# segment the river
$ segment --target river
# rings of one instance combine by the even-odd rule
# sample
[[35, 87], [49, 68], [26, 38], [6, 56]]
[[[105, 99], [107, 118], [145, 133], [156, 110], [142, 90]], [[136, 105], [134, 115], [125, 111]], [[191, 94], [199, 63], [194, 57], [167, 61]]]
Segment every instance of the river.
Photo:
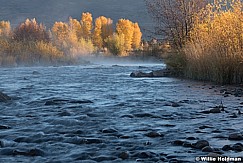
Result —
[[[0, 126], [3, 126], [0, 130], [0, 162], [131, 162], [141, 161], [146, 162], [195, 162], [196, 156], [205, 156], [209, 153], [195, 148], [195, 144], [200, 140], [208, 141], [214, 152], [231, 157], [243, 156], [243, 151], [227, 150], [221, 150], [226, 145], [232, 146], [243, 141], [236, 141], [228, 140], [228, 136], [233, 133], [243, 134], [242, 116], [237, 114], [237, 109], [241, 109], [242, 97], [223, 97], [220, 91], [223, 87], [207, 83], [197, 82], [174, 78], [132, 78], [128, 75], [135, 70], [149, 71], [163, 68], [165, 64], [151, 63], [121, 63], [115, 64], [103, 63], [81, 66], [3, 68], [1, 68], [0, 90], [12, 97], [12, 101], [5, 103], [0, 103]], [[213, 114], [205, 114], [201, 112], [222, 104], [227, 107], [219, 113]], [[237, 117], [232, 117], [235, 113]]]

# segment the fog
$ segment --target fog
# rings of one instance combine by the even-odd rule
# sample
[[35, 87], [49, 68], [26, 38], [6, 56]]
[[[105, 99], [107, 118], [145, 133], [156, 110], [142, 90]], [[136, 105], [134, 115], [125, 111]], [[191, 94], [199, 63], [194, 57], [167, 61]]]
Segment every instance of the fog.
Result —
[[163, 61], [158, 59], [154, 57], [144, 57], [146, 58], [140, 57], [126, 57], [108, 56], [97, 56], [93, 55], [91, 56], [85, 56], [80, 58], [80, 62], [86, 61], [89, 64], [99, 65], [116, 66], [144, 66], [155, 65], [159, 65], [164, 66]]

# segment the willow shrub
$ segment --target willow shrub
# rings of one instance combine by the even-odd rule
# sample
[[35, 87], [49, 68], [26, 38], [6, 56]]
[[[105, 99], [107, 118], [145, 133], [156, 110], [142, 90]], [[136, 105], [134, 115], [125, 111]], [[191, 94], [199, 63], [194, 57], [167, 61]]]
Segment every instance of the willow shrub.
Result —
[[241, 83], [243, 80], [243, 11], [242, 13], [243, 5], [240, 0], [236, 0], [230, 3], [225, 0], [225, 1], [208, 6], [198, 14], [197, 20], [195, 24], [193, 29], [190, 34], [190, 41], [187, 42], [184, 49], [186, 61], [186, 66], [185, 75], [191, 78], [201, 80], [206, 80], [224, 84]]
[[[76, 27], [79, 25], [77, 24], [75, 25], [74, 23], [80, 23], [75, 19], [71, 19], [70, 18], [69, 23], [59, 22], [57, 22], [53, 25], [52, 30], [52, 40], [53, 44], [57, 47], [62, 51], [63, 51], [66, 56], [74, 57], [74, 58], [86, 55], [88, 55], [94, 52], [95, 50], [95, 48], [91, 40], [89, 39], [85, 39], [81, 36], [79, 35], [79, 31]], [[80, 26], [81, 29], [81, 25], [79, 24]]]

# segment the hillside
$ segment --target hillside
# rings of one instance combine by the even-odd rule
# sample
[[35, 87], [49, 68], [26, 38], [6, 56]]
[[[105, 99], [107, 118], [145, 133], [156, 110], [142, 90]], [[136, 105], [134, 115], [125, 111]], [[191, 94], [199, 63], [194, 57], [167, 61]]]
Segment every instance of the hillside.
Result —
[[15, 26], [27, 18], [36, 18], [39, 22], [43, 22], [48, 28], [56, 21], [66, 21], [70, 15], [74, 18], [80, 19], [81, 13], [84, 12], [91, 12], [94, 18], [103, 15], [112, 18], [115, 22], [120, 18], [124, 18], [132, 20], [130, 21], [138, 22], [140, 25], [145, 37], [147, 37], [151, 34], [146, 33], [145, 35], [145, 31], [152, 29], [152, 23], [151, 19], [147, 13], [145, 4], [143, 0], [104, 0], [100, 1], [96, 0], [57, 0], [12, 0], [8, 1], [4, 0], [0, 0], [0, 20], [10, 20], [11, 24]]

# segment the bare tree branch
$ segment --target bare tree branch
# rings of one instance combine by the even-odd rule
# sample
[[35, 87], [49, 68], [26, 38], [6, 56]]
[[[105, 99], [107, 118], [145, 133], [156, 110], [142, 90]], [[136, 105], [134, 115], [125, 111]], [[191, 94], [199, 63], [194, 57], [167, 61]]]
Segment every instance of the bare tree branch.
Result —
[[152, 17], [156, 24], [155, 31], [156, 29], [156, 34], [167, 38], [169, 42], [170, 41], [172, 45], [178, 48], [181, 48], [189, 38], [189, 33], [190, 31], [193, 27], [195, 14], [204, 7], [205, 7], [208, 2], [208, 0], [145, 0], [145, 2], [147, 6], [148, 11]]

